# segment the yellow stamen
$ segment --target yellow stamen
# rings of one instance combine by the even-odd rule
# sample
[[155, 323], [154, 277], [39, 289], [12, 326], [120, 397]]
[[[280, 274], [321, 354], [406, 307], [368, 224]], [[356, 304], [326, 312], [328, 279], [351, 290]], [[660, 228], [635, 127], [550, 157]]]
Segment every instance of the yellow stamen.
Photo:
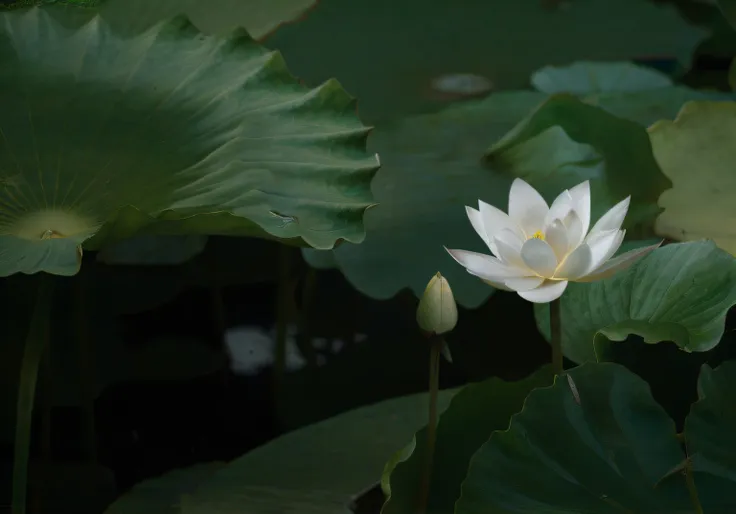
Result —
[[541, 239], [541, 240], [545, 240], [545, 236], [543, 232], [541, 230], [537, 230], [532, 236], [532, 238]]

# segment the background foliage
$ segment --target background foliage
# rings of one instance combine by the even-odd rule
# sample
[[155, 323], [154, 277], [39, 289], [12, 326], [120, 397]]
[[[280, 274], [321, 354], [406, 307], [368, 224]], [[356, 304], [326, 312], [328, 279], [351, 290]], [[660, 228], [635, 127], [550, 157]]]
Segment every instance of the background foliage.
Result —
[[[736, 507], [727, 500], [733, 477], [733, 322], [728, 313], [734, 303], [733, 160], [735, 34], [732, 2], [623, 0], [467, 2], [362, 0], [300, 0], [32, 1], [0, 1], [0, 287], [5, 331], [0, 355], [2, 482], [0, 505], [10, 504], [19, 433], [29, 434], [28, 508], [31, 512], [224, 514], [287, 511], [399, 513], [412, 511], [425, 456], [426, 342], [415, 327], [416, 298], [438, 270], [448, 279], [461, 309], [459, 326], [448, 338], [454, 363], [442, 363], [442, 410], [429, 511], [524, 513], [543, 505], [548, 512], [691, 512], [692, 499], [682, 470], [692, 476], [704, 513], [726, 514]], [[442, 246], [483, 250], [462, 209], [482, 199], [504, 210], [513, 178], [523, 177], [551, 201], [562, 189], [590, 179], [595, 217], [631, 193], [626, 248], [666, 238], [666, 244], [627, 272], [600, 283], [571, 285], [562, 302], [565, 356], [577, 367], [554, 381], [548, 366], [548, 310], [485, 286], [454, 263]], [[39, 351], [37, 395], [18, 408], [28, 383], [29, 327], [51, 334]], [[32, 319], [40, 271], [55, 273], [46, 315]]]

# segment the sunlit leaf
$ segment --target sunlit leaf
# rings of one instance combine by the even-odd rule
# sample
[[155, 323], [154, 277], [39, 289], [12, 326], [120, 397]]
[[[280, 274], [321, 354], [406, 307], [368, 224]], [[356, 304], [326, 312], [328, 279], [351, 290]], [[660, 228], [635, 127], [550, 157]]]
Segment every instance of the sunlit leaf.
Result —
[[655, 228], [659, 234], [677, 240], [713, 239], [718, 246], [731, 253], [736, 255], [736, 204], [733, 200], [736, 190], [736, 102], [706, 102], [687, 102], [674, 121], [663, 120], [653, 125], [649, 130], [654, 155], [663, 172], [672, 182], [672, 187], [661, 194], [659, 204], [665, 210], [657, 219]]

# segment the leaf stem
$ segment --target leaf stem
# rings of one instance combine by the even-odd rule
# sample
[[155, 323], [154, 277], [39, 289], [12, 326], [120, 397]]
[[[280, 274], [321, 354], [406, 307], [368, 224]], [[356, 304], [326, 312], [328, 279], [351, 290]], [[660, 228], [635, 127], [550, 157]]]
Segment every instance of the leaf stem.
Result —
[[560, 300], [559, 298], [549, 303], [550, 313], [551, 345], [552, 349], [552, 364], [553, 370], [556, 375], [561, 375], [564, 371], [564, 367], [562, 347], [562, 338], [561, 309]]
[[699, 496], [696, 487], [693, 476], [693, 472], [692, 463], [688, 457], [687, 463], [685, 467], [685, 475], [687, 487], [690, 495], [690, 498], [695, 510], [695, 514], [705, 514], [699, 500]]
[[291, 274], [291, 248], [282, 244], [278, 250], [278, 275], [276, 309], [276, 329], [274, 350], [273, 385], [274, 405], [279, 425], [283, 422], [282, 417], [284, 386], [287, 364], [287, 348], [290, 295], [289, 282]]
[[431, 337], [430, 352], [429, 377], [429, 416], [427, 428], [427, 449], [420, 492], [419, 513], [423, 514], [427, 512], [429, 501], [430, 488], [436, 439], [437, 424], [438, 412], [439, 368], [441, 353], [444, 343], [441, 336], [435, 335]]
[[12, 503], [11, 510], [12, 514], [25, 514], [27, 493], [32, 418], [39, 367], [44, 352], [48, 344], [49, 334], [50, 316], [53, 294], [53, 277], [41, 272], [38, 277], [37, 296], [31, 319], [31, 322], [25, 342], [18, 389], [14, 453]]
[[93, 463], [97, 462], [97, 436], [94, 406], [96, 394], [95, 348], [90, 337], [89, 322], [90, 318], [87, 309], [88, 302], [87, 295], [90, 279], [89, 273], [82, 270], [75, 278], [74, 307], [76, 335], [77, 355], [79, 366], [79, 377], [82, 396], [84, 457], [87, 462]]

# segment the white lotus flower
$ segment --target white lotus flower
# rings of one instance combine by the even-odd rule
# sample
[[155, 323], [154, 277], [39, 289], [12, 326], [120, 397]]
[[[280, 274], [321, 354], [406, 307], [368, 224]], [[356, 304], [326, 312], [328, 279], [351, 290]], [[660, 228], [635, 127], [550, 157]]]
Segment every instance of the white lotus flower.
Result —
[[467, 215], [476, 231], [488, 246], [494, 256], [462, 250], [448, 250], [451, 256], [472, 274], [499, 289], [515, 291], [523, 298], [534, 303], [548, 303], [563, 295], [569, 281], [588, 282], [605, 278], [629, 266], [661, 244], [636, 249], [611, 259], [623, 242], [625, 231], [620, 229], [628, 209], [630, 196], [623, 200], [603, 215], [588, 233], [590, 222], [590, 186], [588, 180], [561, 193], [550, 206], [532, 186], [517, 177], [510, 188], [508, 214], [480, 200], [478, 210], [466, 206]]

